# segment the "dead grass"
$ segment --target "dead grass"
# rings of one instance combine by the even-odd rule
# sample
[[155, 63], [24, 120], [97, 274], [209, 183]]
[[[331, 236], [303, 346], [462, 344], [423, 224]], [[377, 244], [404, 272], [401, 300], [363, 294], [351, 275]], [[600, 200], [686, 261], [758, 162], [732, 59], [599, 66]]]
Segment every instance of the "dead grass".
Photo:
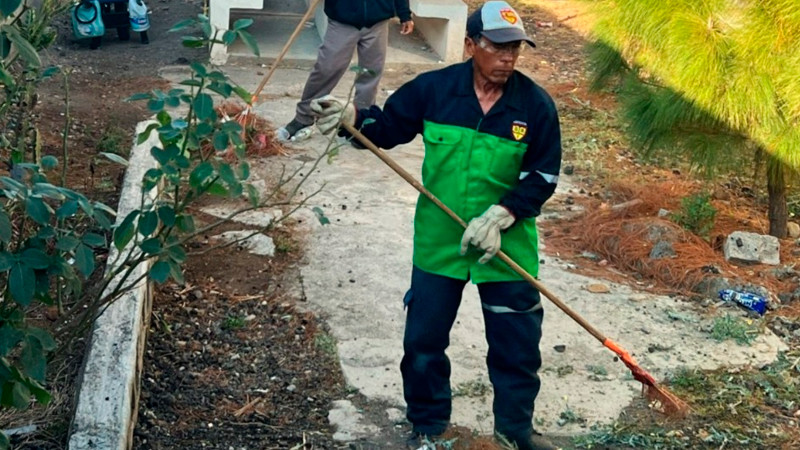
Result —
[[[589, 273], [617, 281], [630, 282], [630, 277], [639, 278], [651, 284], [654, 291], [692, 295], [702, 280], [717, 273], [732, 280], [739, 280], [764, 286], [774, 294], [793, 291], [798, 286], [791, 277], [781, 280], [772, 273], [774, 266], [758, 265], [737, 266], [726, 261], [722, 252], [722, 242], [733, 231], [765, 233], [766, 223], [764, 207], [749, 199], [727, 195], [728, 200], [712, 199], [711, 203], [717, 210], [717, 216], [708, 241], [687, 231], [665, 217], [657, 217], [660, 209], [675, 211], [680, 209], [680, 200], [705, 188], [702, 182], [679, 176], [665, 176], [662, 182], [642, 183], [638, 181], [610, 183], [603, 200], [588, 198], [581, 201], [587, 213], [547, 228], [550, 235], [547, 239], [548, 252], [557, 252], [562, 256], [577, 258], [583, 252], [588, 251], [597, 254], [614, 268], [623, 272], [615, 274], [603, 266], [581, 263]], [[650, 253], [657, 240], [670, 240], [676, 254], [674, 258], [650, 259]], [[782, 262], [792, 261], [791, 252], [794, 244], [786, 239], [782, 244]], [[612, 205], [634, 200], [641, 200], [639, 204], [619, 210], [612, 209]]]
[[[238, 103], [230, 102], [224, 102], [215, 108], [219, 114], [224, 118], [240, 121], [245, 130], [244, 138], [246, 146], [246, 155], [249, 157], [258, 156], [263, 157], [279, 155], [286, 155], [287, 151], [285, 147], [275, 140], [275, 130], [272, 124], [265, 119], [257, 115], [252, 111], [245, 115], [241, 114], [246, 110], [244, 106]], [[209, 152], [213, 150], [213, 146], [211, 142], [207, 142], [203, 150]]]

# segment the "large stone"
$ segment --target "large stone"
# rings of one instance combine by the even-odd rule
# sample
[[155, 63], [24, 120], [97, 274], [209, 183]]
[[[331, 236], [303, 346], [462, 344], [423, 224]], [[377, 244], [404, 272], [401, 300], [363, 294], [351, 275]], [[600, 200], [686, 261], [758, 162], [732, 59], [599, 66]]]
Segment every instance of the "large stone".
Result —
[[275, 246], [272, 238], [260, 233], [256, 233], [252, 230], [239, 230], [237, 231], [228, 231], [221, 234], [216, 237], [227, 242], [240, 241], [236, 244], [246, 249], [253, 254], [263, 256], [273, 257], [275, 253]]
[[[231, 220], [237, 222], [256, 227], [263, 228], [267, 227], [273, 222], [281, 219], [282, 215], [282, 211], [278, 209], [274, 209], [269, 211], [265, 210], [252, 210], [243, 212], [234, 216]], [[201, 212], [220, 218], [226, 218], [235, 212], [240, 208], [235, 205], [226, 205], [215, 205], [201, 208]]]
[[780, 264], [780, 243], [778, 239], [772, 236], [740, 231], [737, 231], [730, 234], [724, 244], [723, 249], [726, 260], [748, 263], [758, 263], [774, 265]]
[[788, 222], [787, 227], [788, 234], [790, 238], [796, 238], [800, 237], [800, 224], [799, 224], [795, 222]]

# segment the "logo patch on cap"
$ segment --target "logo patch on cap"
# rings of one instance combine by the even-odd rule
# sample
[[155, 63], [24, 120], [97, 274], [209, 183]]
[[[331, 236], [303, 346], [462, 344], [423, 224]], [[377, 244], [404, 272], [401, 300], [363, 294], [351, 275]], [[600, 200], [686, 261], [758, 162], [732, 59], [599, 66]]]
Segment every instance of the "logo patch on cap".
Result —
[[512, 9], [507, 8], [505, 9], [500, 10], [500, 14], [503, 19], [509, 23], [515, 26], [519, 19], [519, 18], [515, 11]]
[[511, 131], [513, 136], [515, 140], [519, 141], [526, 135], [528, 127], [526, 122], [520, 121], [515, 121], [512, 123], [512, 127]]

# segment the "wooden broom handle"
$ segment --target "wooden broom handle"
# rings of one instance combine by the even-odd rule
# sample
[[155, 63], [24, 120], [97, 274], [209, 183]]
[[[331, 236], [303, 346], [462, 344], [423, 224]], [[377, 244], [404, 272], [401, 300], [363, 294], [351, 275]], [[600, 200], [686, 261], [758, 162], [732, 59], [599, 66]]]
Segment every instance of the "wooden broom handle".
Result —
[[273, 62], [268, 72], [262, 80], [257, 88], [254, 92], [252, 98], [254, 103], [265, 86], [276, 70], [278, 66], [301, 31], [303, 27], [317, 7], [321, 0], [312, 0], [308, 8], [290, 37], [277, 57]]
[[[385, 152], [378, 147], [359, 131], [349, 124], [342, 123], [342, 127], [356, 138], [374, 154], [405, 180], [434, 203], [449, 216], [463, 227], [467, 228], [467, 223], [441, 201]], [[499, 259], [509, 265], [515, 272], [521, 276], [559, 308], [604, 345], [608, 338], [604, 335], [581, 316], [567, 305], [528, 272], [520, 266], [501, 250], [496, 255]]]

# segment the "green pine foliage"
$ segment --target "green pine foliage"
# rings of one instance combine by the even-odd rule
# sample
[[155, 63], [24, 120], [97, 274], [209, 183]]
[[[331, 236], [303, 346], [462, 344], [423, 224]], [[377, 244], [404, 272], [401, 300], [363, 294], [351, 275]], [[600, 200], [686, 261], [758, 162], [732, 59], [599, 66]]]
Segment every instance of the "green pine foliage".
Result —
[[613, 80], [620, 80], [618, 88], [635, 143], [644, 149], [663, 148], [689, 149], [695, 163], [703, 167], [709, 164], [738, 164], [741, 157], [751, 158], [753, 148], [760, 147], [775, 155], [786, 165], [800, 169], [800, 20], [800, 2], [796, 0], [601, 0], [594, 2], [599, 20], [595, 29], [597, 40], [591, 51], [594, 88], [606, 86]]

